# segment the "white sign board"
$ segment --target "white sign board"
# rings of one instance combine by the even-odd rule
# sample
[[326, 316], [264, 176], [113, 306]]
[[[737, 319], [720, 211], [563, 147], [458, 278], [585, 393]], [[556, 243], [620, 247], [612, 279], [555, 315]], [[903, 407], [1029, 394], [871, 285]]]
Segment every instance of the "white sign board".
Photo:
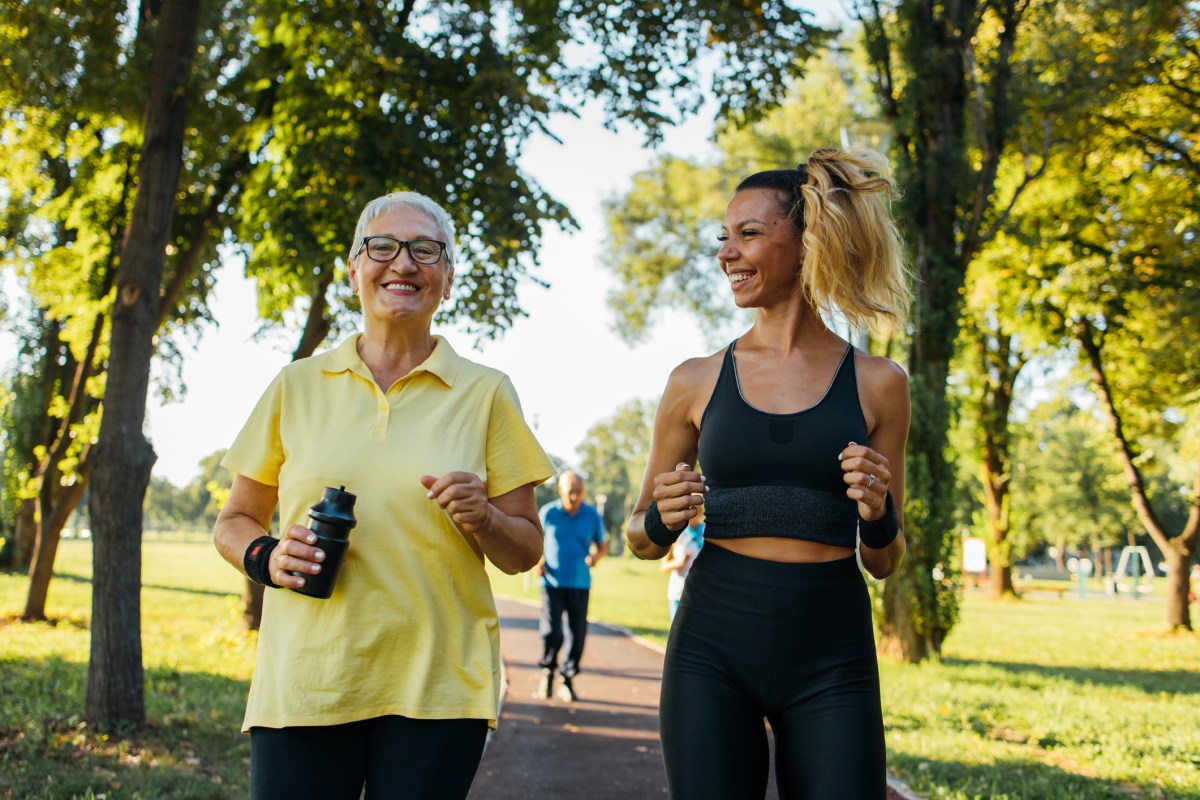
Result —
[[986, 545], [984, 539], [977, 537], [965, 537], [963, 541], [963, 572], [977, 572], [982, 573], [987, 571], [987, 564]]

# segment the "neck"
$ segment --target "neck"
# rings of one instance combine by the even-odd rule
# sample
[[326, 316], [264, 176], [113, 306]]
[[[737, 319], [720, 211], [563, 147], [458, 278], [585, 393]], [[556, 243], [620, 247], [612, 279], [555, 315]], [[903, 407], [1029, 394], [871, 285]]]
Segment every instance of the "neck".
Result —
[[830, 330], [814, 307], [808, 302], [798, 301], [791, 303], [757, 310], [754, 324], [742, 338], [748, 345], [779, 350], [785, 352], [799, 349], [828, 346], [835, 342], [841, 342], [840, 338]]
[[410, 372], [428, 358], [434, 349], [435, 340], [427, 327], [416, 330], [379, 329], [369, 325], [357, 341], [357, 352], [380, 386], [386, 390], [397, 380]]

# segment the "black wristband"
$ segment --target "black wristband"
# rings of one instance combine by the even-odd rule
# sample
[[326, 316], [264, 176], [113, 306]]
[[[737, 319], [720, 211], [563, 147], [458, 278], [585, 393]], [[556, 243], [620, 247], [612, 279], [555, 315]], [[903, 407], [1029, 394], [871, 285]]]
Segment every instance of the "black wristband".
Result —
[[647, 509], [644, 515], [644, 529], [651, 542], [661, 547], [671, 547], [680, 536], [683, 530], [671, 531], [662, 520], [655, 500]]
[[887, 491], [886, 496], [886, 507], [884, 515], [878, 519], [870, 521], [863, 520], [860, 515], [859, 528], [859, 537], [863, 545], [873, 549], [881, 549], [887, 547], [897, 536], [899, 528], [892, 495]]
[[263, 535], [254, 540], [247, 549], [243, 559], [243, 567], [248, 578], [254, 582], [272, 588], [279, 588], [279, 585], [273, 582], [269, 573], [269, 563], [272, 552], [279, 543], [278, 539], [268, 535]]

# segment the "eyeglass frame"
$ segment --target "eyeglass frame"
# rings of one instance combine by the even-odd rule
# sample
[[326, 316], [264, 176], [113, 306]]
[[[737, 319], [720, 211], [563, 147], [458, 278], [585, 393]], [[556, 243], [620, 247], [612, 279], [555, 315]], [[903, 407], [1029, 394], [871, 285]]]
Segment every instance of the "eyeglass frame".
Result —
[[[402, 240], [386, 235], [363, 236], [359, 247], [353, 257], [357, 257], [367, 250], [367, 258], [378, 263], [388, 263], [396, 259], [402, 251], [407, 250], [410, 258], [414, 263], [429, 266], [439, 263], [447, 253], [448, 247], [447, 243], [437, 240], [423, 237], [411, 240]], [[368, 243], [373, 239], [386, 239], [398, 245], [395, 255], [385, 260], [381, 260], [373, 257], [368, 248]], [[428, 242], [439, 245], [440, 249], [437, 257], [432, 261], [421, 261], [413, 253], [411, 245], [417, 242]]]

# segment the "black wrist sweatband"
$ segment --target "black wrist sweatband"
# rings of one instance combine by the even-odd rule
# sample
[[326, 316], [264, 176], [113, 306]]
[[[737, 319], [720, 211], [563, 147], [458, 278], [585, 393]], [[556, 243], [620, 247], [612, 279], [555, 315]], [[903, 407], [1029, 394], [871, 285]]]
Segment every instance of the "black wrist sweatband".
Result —
[[269, 571], [269, 563], [272, 552], [279, 543], [278, 539], [268, 535], [263, 535], [254, 540], [247, 549], [243, 559], [243, 567], [248, 578], [254, 582], [272, 588], [279, 588], [279, 585], [272, 581]]
[[672, 531], [666, 527], [661, 518], [656, 500], [647, 509], [644, 515], [644, 529], [651, 542], [661, 547], [671, 547], [680, 536], [682, 531]]
[[887, 547], [897, 536], [899, 528], [892, 495], [887, 491], [886, 496], [886, 507], [884, 515], [877, 520], [867, 521], [860, 517], [859, 526], [859, 537], [863, 545], [873, 549], [881, 549]]

